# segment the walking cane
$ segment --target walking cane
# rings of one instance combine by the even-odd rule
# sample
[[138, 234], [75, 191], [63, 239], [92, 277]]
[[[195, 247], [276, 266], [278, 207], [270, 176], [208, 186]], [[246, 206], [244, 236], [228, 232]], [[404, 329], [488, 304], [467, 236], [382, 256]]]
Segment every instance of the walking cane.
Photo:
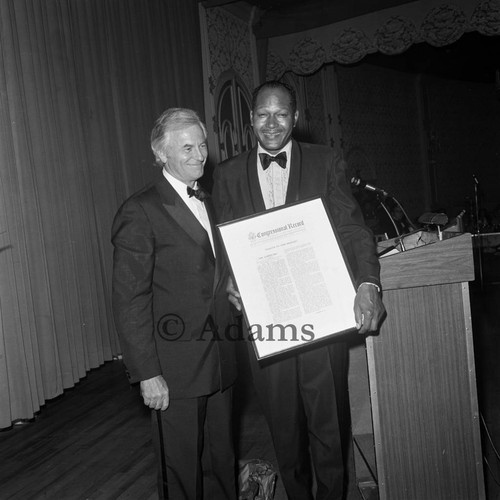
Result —
[[163, 494], [163, 499], [168, 500], [169, 496], [168, 495], [168, 487], [166, 475], [166, 463], [164, 447], [164, 440], [162, 424], [161, 417], [161, 410], [155, 410], [157, 418], [158, 429], [159, 437], [160, 457], [161, 467], [161, 474]]

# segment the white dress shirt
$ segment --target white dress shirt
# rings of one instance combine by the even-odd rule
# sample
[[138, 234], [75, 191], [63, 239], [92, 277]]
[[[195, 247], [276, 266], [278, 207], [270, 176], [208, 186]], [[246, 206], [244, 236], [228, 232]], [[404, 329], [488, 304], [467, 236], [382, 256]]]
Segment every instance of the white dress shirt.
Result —
[[283, 205], [285, 203], [290, 171], [291, 157], [292, 141], [289, 141], [285, 147], [275, 154], [270, 155], [275, 156], [285, 150], [287, 157], [287, 161], [286, 168], [283, 168], [275, 162], [272, 162], [268, 168], [264, 171], [260, 160], [260, 153], [270, 154], [259, 145], [257, 151], [257, 168], [259, 181], [266, 209]]

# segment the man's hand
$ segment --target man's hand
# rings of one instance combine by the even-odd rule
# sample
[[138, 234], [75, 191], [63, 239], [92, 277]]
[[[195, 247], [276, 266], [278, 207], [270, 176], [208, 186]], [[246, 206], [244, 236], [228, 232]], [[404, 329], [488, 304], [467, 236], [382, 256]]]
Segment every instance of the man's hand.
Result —
[[228, 294], [228, 298], [229, 300], [239, 312], [242, 308], [240, 300], [239, 300], [241, 297], [239, 293], [236, 289], [234, 285], [233, 281], [231, 277], [229, 277], [227, 282], [226, 291]]
[[364, 283], [359, 286], [355, 299], [354, 306], [355, 322], [360, 334], [366, 333], [370, 331], [374, 331], [378, 329], [380, 322], [385, 314], [385, 308], [381, 299], [380, 293], [376, 287], [370, 284], [366, 284]]
[[158, 376], [140, 382], [141, 394], [144, 400], [145, 405], [152, 409], [165, 411], [169, 405], [169, 390], [166, 382], [162, 376], [158, 374]]

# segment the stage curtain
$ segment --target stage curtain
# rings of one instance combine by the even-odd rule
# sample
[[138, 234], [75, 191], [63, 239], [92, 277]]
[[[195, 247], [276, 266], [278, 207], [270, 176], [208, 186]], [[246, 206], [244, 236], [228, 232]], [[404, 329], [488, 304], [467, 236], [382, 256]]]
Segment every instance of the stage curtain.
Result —
[[203, 111], [202, 70], [197, 0], [0, 0], [0, 405], [0, 428], [9, 427], [14, 421], [33, 418], [46, 402], [74, 385], [88, 372], [121, 353], [114, 329], [110, 305], [112, 254], [109, 232], [113, 217], [121, 201], [155, 176], [149, 144], [149, 135], [155, 118], [169, 106], [184, 106]]

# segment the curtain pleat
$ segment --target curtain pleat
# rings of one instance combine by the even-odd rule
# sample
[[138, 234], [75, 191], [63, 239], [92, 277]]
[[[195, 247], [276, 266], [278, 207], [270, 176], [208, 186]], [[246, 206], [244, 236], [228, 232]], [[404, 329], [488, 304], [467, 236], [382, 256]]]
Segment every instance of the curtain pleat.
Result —
[[191, 107], [203, 114], [203, 93], [197, 0], [0, 0], [0, 406], [0, 428], [9, 427], [14, 420], [32, 418], [47, 401], [78, 382], [88, 372], [121, 352], [112, 321], [110, 297], [112, 258], [110, 231], [113, 216], [122, 200], [156, 176], [149, 144], [149, 136], [154, 120], [166, 108], [172, 106]]

